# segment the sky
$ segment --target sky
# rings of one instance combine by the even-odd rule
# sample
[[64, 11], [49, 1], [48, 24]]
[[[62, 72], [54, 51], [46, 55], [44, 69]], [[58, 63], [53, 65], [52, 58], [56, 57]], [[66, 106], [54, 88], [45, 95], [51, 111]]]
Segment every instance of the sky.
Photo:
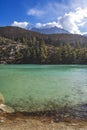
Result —
[[70, 32], [70, 33], [77, 34], [87, 34], [87, 0], [0, 0], [0, 26], [16, 26], [21, 27], [26, 29], [29, 28], [36, 27], [41, 28], [52, 27], [56, 26], [60, 28], [62, 28]]

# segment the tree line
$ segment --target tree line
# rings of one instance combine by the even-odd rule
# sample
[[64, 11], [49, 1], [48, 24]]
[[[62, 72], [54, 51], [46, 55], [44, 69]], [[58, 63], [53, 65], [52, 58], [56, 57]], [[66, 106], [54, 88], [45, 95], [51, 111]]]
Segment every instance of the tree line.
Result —
[[[79, 44], [77, 43], [73, 45], [69, 43], [63, 43], [58, 41], [58, 44], [54, 45], [55, 44], [49, 44], [43, 39], [38, 39], [35, 37], [33, 37], [29, 39], [24, 38], [20, 39], [16, 39], [14, 44], [11, 44], [12, 41], [10, 39], [10, 45], [8, 40], [8, 44], [5, 44], [5, 39], [4, 42], [5, 45], [2, 48], [3, 42], [0, 47], [0, 62], [2, 63], [1, 61], [6, 61], [6, 63], [13, 64], [19, 63], [20, 64], [87, 64], [87, 47], [85, 46], [81, 46], [79, 42]], [[7, 43], [7, 40], [6, 41]]]

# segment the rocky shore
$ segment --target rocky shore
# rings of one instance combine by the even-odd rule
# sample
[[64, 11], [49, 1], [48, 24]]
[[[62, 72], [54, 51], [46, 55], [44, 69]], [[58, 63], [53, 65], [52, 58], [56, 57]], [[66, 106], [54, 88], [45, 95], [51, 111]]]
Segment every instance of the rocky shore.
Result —
[[0, 95], [0, 130], [32, 130], [87, 130], [87, 104], [82, 105], [75, 108], [69, 109], [69, 110], [67, 109], [59, 111], [52, 111], [36, 112], [16, 112], [13, 108], [9, 106], [4, 104], [4, 99], [2, 95]]
[[[20, 112], [14, 112], [16, 111], [12, 108], [4, 104], [0, 104], [0, 130], [21, 130], [19, 129], [24, 130], [87, 130], [87, 120], [86, 118], [82, 118], [81, 115], [79, 117], [79, 113], [78, 113], [75, 111], [77, 115], [76, 117], [70, 116], [70, 115], [66, 113], [65, 115], [58, 115], [58, 113], [56, 114], [52, 112], [36, 112], [32, 113]], [[72, 113], [74, 112], [73, 110]]]
[[87, 130], [87, 120], [83, 120], [85, 121], [81, 120], [69, 119], [68, 118], [64, 121], [56, 122], [51, 118], [46, 116], [34, 116], [36, 115], [32, 116], [34, 115], [30, 116], [32, 115], [29, 116], [28, 114], [28, 116], [24, 114], [20, 113], [13, 113], [15, 114], [11, 113], [13, 114], [9, 113], [11, 114], [4, 113], [0, 113], [0, 130]]

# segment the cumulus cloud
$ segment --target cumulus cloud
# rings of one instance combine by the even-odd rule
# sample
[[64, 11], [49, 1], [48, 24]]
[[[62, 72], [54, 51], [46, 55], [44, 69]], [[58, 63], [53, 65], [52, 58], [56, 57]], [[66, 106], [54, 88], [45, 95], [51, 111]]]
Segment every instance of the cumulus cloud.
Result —
[[61, 26], [65, 29], [71, 32], [72, 33], [76, 33], [81, 34], [80, 28], [78, 27], [83, 26], [84, 26], [87, 16], [87, 8], [83, 9], [79, 7], [80, 8], [78, 8], [74, 11], [67, 13], [62, 17], [61, 17], [59, 21], [58, 21]]
[[15, 26], [23, 28], [27, 28], [29, 24], [28, 22], [20, 22], [14, 21], [12, 24], [12, 26]]
[[[36, 22], [36, 27], [41, 27], [39, 28], [44, 27], [44, 28], [47, 27], [53, 27], [55, 26], [63, 28], [68, 31], [72, 33], [76, 33], [80, 34], [85, 31], [86, 33], [87, 29], [86, 27], [87, 23], [87, 1], [85, 0], [61, 0], [60, 2], [54, 1], [53, 2], [48, 0], [48, 2], [42, 5], [41, 3], [38, 4], [28, 10], [27, 13], [28, 16], [32, 16], [37, 18], [36, 20], [40, 19], [39, 20], [37, 24]], [[40, 23], [43, 22], [44, 24]]]
[[62, 16], [57, 18], [57, 20], [52, 22], [48, 22], [43, 24], [42, 23], [38, 23], [37, 22], [36, 27], [43, 28], [48, 27], [52, 27], [56, 26], [64, 29], [72, 33], [77, 34], [81, 34], [80, 27], [84, 27], [87, 22], [86, 23], [87, 19], [87, 8], [83, 8], [83, 9], [79, 7], [80, 8], [77, 8], [73, 11], [71, 11], [67, 13], [66, 13]]
[[[42, 5], [37, 6], [36, 4], [36, 6], [32, 8], [27, 11], [27, 15], [32, 16], [38, 17], [40, 21], [34, 25], [36, 26], [34, 27], [41, 28], [52, 27], [56, 26], [57, 27], [62, 28], [72, 33], [77, 34], [75, 33], [79, 34], [83, 34], [87, 32], [87, 27], [86, 29], [87, 23], [87, 4], [86, 0], [84, 0], [80, 1], [82, 0], [75, 1], [77, 0], [73, 0], [73, 2], [72, 4], [72, 0], [67, 0], [68, 2], [68, 4], [64, 4], [64, 2], [61, 3], [53, 2], [54, 3], [50, 2], [48, 3], [42, 7]], [[20, 22], [14, 21], [12, 24], [12, 26], [16, 26], [20, 27], [25, 28], [29, 27], [29, 22]], [[42, 20], [45, 23], [41, 23]]]
[[42, 16], [44, 13], [44, 11], [34, 8], [33, 8], [29, 10], [28, 10], [27, 14], [29, 15], [36, 16]]

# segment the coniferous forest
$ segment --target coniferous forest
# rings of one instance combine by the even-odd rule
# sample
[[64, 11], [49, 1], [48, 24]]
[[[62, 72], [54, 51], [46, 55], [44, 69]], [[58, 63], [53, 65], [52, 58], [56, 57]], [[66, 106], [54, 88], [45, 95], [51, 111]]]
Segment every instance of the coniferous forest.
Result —
[[0, 27], [0, 63], [9, 64], [87, 64], [87, 37], [75, 34], [52, 34], [48, 35], [42, 34], [35, 32], [31, 31], [16, 27]]

